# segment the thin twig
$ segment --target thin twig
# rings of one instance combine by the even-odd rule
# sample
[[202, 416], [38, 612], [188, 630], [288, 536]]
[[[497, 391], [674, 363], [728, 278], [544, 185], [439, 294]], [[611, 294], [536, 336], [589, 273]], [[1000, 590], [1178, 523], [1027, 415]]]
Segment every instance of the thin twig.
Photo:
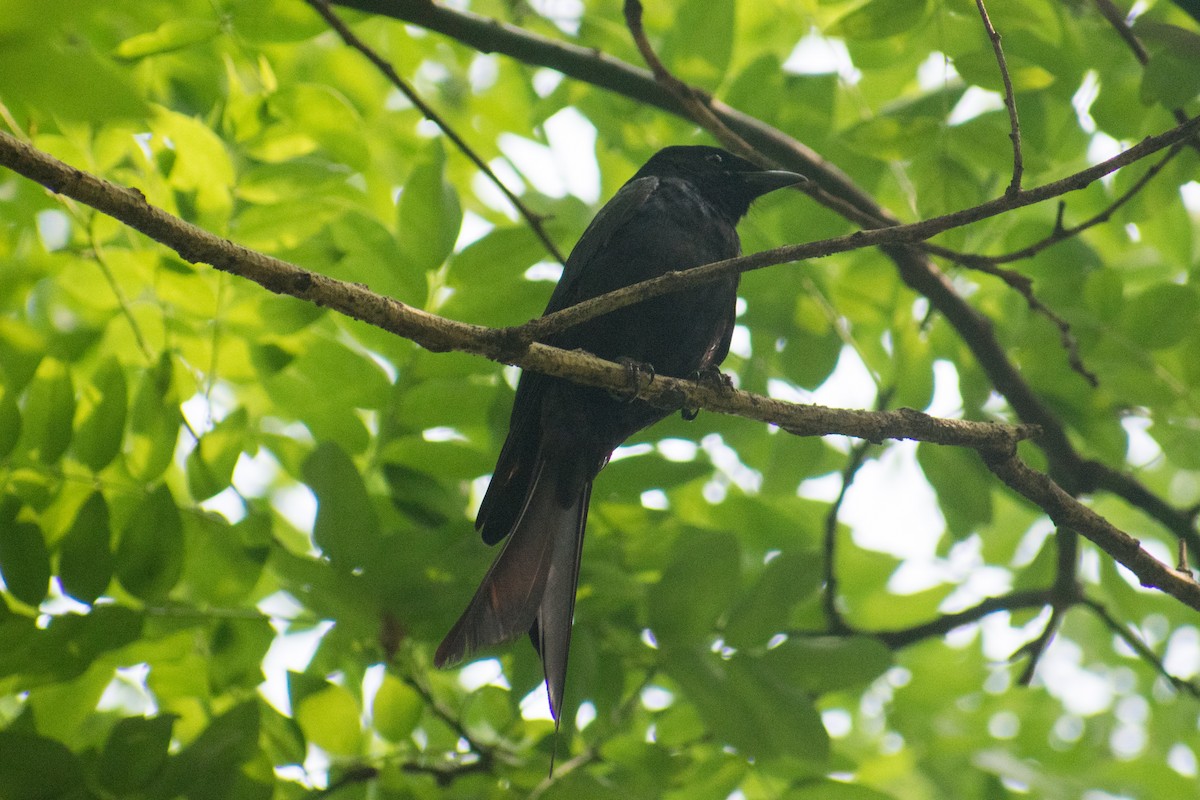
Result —
[[[841, 634], [853, 632], [838, 608], [839, 579], [836, 567], [838, 517], [848, 491], [866, 459], [871, 443], [863, 440], [852, 448], [841, 476], [841, 484], [838, 495], [825, 514], [825, 527], [823, 539], [823, 592], [822, 601], [828, 626], [831, 632]], [[875, 406], [875, 411], [882, 411], [887, 407], [894, 392], [892, 387], [879, 393]]]
[[1101, 211], [1079, 224], [1067, 227], [1063, 225], [1064, 204], [1060, 204], [1054, 230], [1042, 239], [1018, 250], [995, 256], [982, 256], [966, 255], [944, 250], [935, 254], [951, 258], [968, 267], [995, 274], [1004, 280], [1005, 276], [981, 267], [982, 264], [995, 265], [1027, 259], [1064, 240], [1078, 235], [1089, 228], [1108, 222], [1116, 211], [1133, 199], [1186, 146], [1187, 142], [1179, 142], [1174, 145], [1157, 161], [1119, 196]]
[[1081, 592], [1077, 577], [1078, 547], [1078, 534], [1069, 529], [1060, 527], [1055, 533], [1056, 569], [1050, 617], [1040, 635], [1033, 641], [1024, 646], [1021, 651], [1029, 656], [1028, 662], [1017, 682], [1024, 687], [1030, 685], [1043, 655], [1059, 629], [1067, 610], [1080, 600]]
[[500, 190], [521, 216], [554, 259], [561, 264], [565, 262], [564, 257], [546, 231], [542, 223], [542, 218], [527, 207], [519, 197], [506, 186], [486, 163], [443, 117], [418, 94], [395, 70], [391, 65], [351, 31], [347, 25], [332, 11], [327, 0], [305, 0], [308, 4], [322, 16], [347, 45], [360, 52], [428, 119], [433, 122], [474, 165]]
[[1144, 66], [1149, 63], [1149, 55], [1144, 46], [1126, 22], [1125, 16], [1117, 6], [1110, 0], [1094, 0], [1095, 4], [1103, 17], [1107, 20], [1115, 32], [1123, 39], [1133, 52], [1138, 61]]
[[454, 731], [478, 757], [478, 763], [483, 764], [485, 768], [489, 767], [496, 758], [497, 753], [496, 748], [490, 747], [477, 740], [453, 711], [437, 698], [433, 694], [427, 687], [412, 674], [405, 673], [399, 675], [400, 679], [420, 695], [423, 701], [437, 717]]
[[1174, 145], [1142, 175], [1104, 209], [1078, 225], [1067, 227], [1062, 224], [1066, 204], [1060, 201], [1054, 227], [1050, 234], [1022, 249], [995, 256], [986, 256], [964, 253], [929, 242], [923, 243], [922, 248], [933, 255], [945, 258], [967, 268], [997, 277], [1024, 298], [1032, 311], [1045, 317], [1059, 330], [1061, 344], [1067, 354], [1069, 366], [1093, 386], [1098, 386], [1098, 377], [1084, 365], [1076, 339], [1068, 322], [1038, 299], [1033, 291], [1033, 281], [1018, 271], [1003, 268], [999, 265], [1029, 258], [1058, 243], [1078, 235], [1089, 228], [1108, 222], [1115, 212], [1141, 191], [1188, 144], [1180, 142]]
[[1200, 686], [1196, 682], [1183, 679], [1169, 673], [1162, 659], [1137, 635], [1127, 626], [1115, 618], [1104, 605], [1090, 598], [1085, 597], [1080, 599], [1081, 603], [1092, 611], [1109, 629], [1126, 643], [1140, 658], [1148, 663], [1177, 690], [1188, 694], [1200, 700]]
[[1013, 149], [1013, 169], [1011, 181], [1006, 190], [1006, 195], [1012, 195], [1020, 191], [1023, 166], [1020, 129], [1013, 88], [1001, 42], [1001, 37], [992, 24], [983, 0], [976, 0], [976, 4], [991, 43], [1003, 82], [1004, 90], [1004, 104], [1008, 112], [1010, 123], [1010, 137]]
[[697, 90], [677, 78], [668, 71], [656, 54], [647, 37], [642, 22], [643, 7], [640, 0], [624, 0], [624, 15], [626, 24], [639, 51], [657, 81], [673, 95], [691, 118], [735, 154], [750, 159], [761, 161], [763, 157], [740, 136], [734, 132], [717, 117]]
[[1041, 607], [1051, 603], [1053, 594], [1053, 589], [1015, 591], [1003, 596], [988, 598], [965, 610], [942, 615], [928, 622], [897, 630], [863, 633], [877, 639], [890, 648], [900, 649], [930, 638], [944, 636], [956, 628], [976, 622], [985, 617], [998, 612]]
[[825, 527], [823, 539], [823, 585], [822, 602], [829, 631], [836, 634], [849, 634], [854, 629], [846, 622], [838, 606], [839, 584], [836, 561], [837, 549], [838, 516], [849, 488], [852, 484], [855, 476], [865, 461], [867, 452], [872, 445], [866, 441], [858, 442], [851, 450], [850, 456], [842, 473], [842, 480], [838, 495], [828, 509], [825, 516]]

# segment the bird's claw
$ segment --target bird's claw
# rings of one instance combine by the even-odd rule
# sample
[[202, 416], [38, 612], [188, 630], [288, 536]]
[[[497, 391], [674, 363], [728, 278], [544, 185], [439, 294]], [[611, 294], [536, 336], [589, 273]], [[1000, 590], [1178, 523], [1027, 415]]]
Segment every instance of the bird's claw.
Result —
[[653, 365], [642, 362], [626, 357], [621, 357], [615, 360], [625, 368], [630, 381], [631, 387], [626, 393], [610, 390], [609, 394], [615, 399], [625, 402], [631, 402], [639, 398], [644, 388], [649, 386], [654, 379], [655, 373]]
[[[714, 365], [709, 365], [692, 373], [691, 379], [696, 382], [707, 387], [718, 391], [732, 389], [733, 385], [732, 380], [728, 375], [722, 372]], [[681, 416], [686, 421], [693, 421], [698, 415], [700, 409], [684, 406], [681, 410]]]

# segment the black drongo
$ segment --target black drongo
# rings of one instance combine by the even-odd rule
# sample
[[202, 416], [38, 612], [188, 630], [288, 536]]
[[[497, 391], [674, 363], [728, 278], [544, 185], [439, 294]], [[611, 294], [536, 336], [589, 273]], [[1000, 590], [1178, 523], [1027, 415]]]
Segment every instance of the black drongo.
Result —
[[[593, 479], [624, 440], [669, 413], [639, 400], [622, 399], [606, 391], [526, 371], [518, 384], [508, 434], [475, 523], [488, 545], [508, 538], [467, 608], [436, 651], [438, 666], [454, 664], [480, 648], [506, 642], [528, 632], [541, 658], [552, 712], [557, 721], [561, 711], [581, 550]], [[571, 253], [545, 314], [646, 279], [739, 255], [740, 245], [735, 226], [758, 196], [804, 180], [791, 172], [764, 170], [719, 148], [675, 145], [655, 154], [595, 217]], [[727, 354], [735, 322], [736, 275], [691, 290], [655, 297], [587, 321], [546, 340], [565, 349], [582, 349], [609, 360], [626, 360], [650, 366], [654, 374], [685, 378], [715, 370]]]

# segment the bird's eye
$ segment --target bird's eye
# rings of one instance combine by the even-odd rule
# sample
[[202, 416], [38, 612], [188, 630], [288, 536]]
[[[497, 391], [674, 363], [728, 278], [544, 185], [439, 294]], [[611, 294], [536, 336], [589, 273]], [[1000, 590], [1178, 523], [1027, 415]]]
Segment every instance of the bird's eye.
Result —
[[715, 165], [719, 165], [723, 163], [723, 160], [720, 154], [713, 153], [706, 156], [705, 160], [709, 163]]

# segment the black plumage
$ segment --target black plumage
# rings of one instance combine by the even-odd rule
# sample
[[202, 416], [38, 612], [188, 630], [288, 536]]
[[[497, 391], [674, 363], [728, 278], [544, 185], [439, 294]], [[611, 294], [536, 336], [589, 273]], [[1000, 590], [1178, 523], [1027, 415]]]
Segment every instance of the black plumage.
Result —
[[[552, 712], [557, 721], [561, 708], [581, 550], [592, 481], [621, 442], [668, 413], [639, 400], [622, 400], [609, 392], [526, 371], [518, 384], [508, 435], [475, 523], [489, 545], [509, 537], [468, 607], [438, 648], [434, 662], [445, 667], [484, 647], [510, 641], [528, 632], [542, 659]], [[672, 271], [734, 257], [741, 251], [735, 226], [757, 196], [804, 180], [794, 173], [764, 170], [719, 148], [700, 146], [666, 147], [651, 158], [598, 213], [570, 255], [545, 313]], [[737, 277], [729, 277], [692, 290], [656, 297], [591, 320], [551, 337], [547, 343], [567, 349], [582, 349], [609, 360], [626, 359], [650, 366], [655, 374], [686, 378], [717, 367], [727, 354], [735, 322]]]

